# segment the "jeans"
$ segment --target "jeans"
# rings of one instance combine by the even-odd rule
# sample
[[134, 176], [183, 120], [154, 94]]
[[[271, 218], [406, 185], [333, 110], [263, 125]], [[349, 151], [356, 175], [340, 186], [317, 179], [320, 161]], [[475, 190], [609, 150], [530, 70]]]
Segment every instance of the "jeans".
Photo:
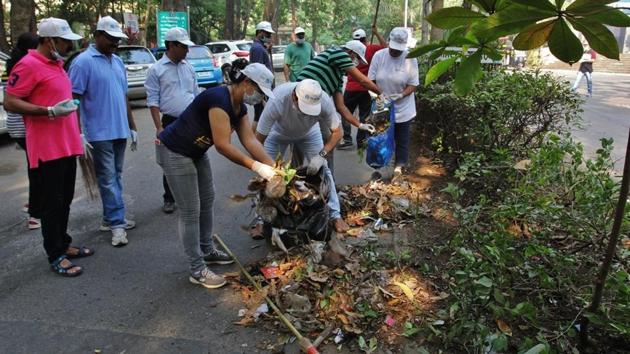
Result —
[[[346, 91], [344, 94], [344, 103], [352, 114], [358, 106], [359, 112], [359, 119], [361, 123], [365, 123], [365, 121], [370, 112], [372, 99], [367, 91]], [[352, 142], [351, 129], [351, 124], [344, 119], [342, 119], [342, 125], [344, 134], [342, 140]], [[362, 145], [367, 137], [367, 132], [358, 129], [356, 138], [358, 147]]]
[[586, 77], [587, 85], [587, 90], [589, 95], [592, 95], [592, 90], [593, 92], [592, 85], [592, 73], [588, 72], [584, 72], [578, 71], [577, 77], [575, 82], [572, 88], [573, 91], [577, 90], [578, 87], [581, 82], [583, 77]]
[[25, 152], [27, 156], [27, 174], [29, 182], [28, 212], [29, 216], [40, 219], [41, 218], [42, 200], [42, 191], [40, 186], [39, 173], [39, 168], [29, 168], [27, 150], [25, 138], [14, 138], [16, 142]]
[[67, 229], [71, 203], [74, 195], [75, 182], [76, 178], [76, 157], [72, 156], [45, 162], [40, 162], [39, 169], [42, 197], [41, 223], [42, 227], [43, 245], [48, 257], [48, 261], [51, 263], [66, 252], [73, 239], [67, 234]]
[[122, 172], [127, 139], [117, 139], [115, 140], [99, 141], [89, 142], [93, 147], [92, 152], [97, 180], [101, 197], [103, 210], [103, 220], [110, 225], [110, 229], [120, 228], [124, 228], [125, 224], [125, 208], [123, 199]]
[[412, 120], [409, 121], [401, 123], [395, 123], [394, 129], [395, 143], [395, 167], [401, 166], [402, 168], [408, 164], [410, 129]]
[[173, 152], [163, 145], [156, 145], [156, 162], [161, 166], [171, 188], [174, 198], [179, 210], [178, 219], [179, 235], [190, 265], [190, 272], [195, 273], [204, 269], [205, 265], [203, 259], [204, 255], [211, 252], [215, 248], [212, 238], [214, 190], [210, 161], [206, 153], [201, 158], [193, 159]]
[[[164, 190], [163, 199], [165, 203], [168, 202], [173, 203], [174, 199], [166, 178], [164, 174], [162, 179], [163, 185]], [[178, 118], [173, 116], [167, 115], [163, 115], [161, 119], [162, 127], [165, 128], [172, 123]]]
[[[269, 156], [274, 157], [280, 154], [284, 155], [288, 145], [292, 144], [295, 149], [299, 149], [305, 161], [309, 160], [320, 152], [323, 148], [323, 142], [320, 130], [316, 127], [300, 138], [290, 138], [282, 136], [272, 131], [265, 141], [264, 146], [266, 152]], [[326, 163], [324, 167], [326, 176], [329, 180], [330, 186], [330, 192], [327, 205], [330, 209], [330, 218], [334, 220], [341, 217], [340, 204], [335, 185], [333, 176]]]

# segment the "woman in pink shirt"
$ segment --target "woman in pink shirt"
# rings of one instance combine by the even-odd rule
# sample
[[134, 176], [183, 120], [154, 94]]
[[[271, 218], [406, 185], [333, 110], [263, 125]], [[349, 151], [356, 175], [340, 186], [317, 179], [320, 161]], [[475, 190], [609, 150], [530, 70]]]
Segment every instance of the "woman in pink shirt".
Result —
[[90, 256], [95, 252], [91, 248], [71, 246], [72, 239], [67, 232], [70, 205], [74, 195], [76, 172], [76, 156], [84, 154], [76, 113], [77, 106], [72, 101], [71, 83], [62, 65], [61, 55], [67, 54], [72, 46], [72, 40], [81, 39], [79, 35], [73, 33], [65, 20], [53, 18], [43, 19], [38, 25], [39, 44], [17, 63], [11, 71], [4, 103], [7, 110], [22, 114], [26, 128], [26, 140], [29, 168], [38, 169], [40, 178], [39, 184], [42, 195], [41, 217], [43, 244], [53, 271], [64, 276], [79, 276], [82, 272], [83, 268], [74, 264], [68, 259]]

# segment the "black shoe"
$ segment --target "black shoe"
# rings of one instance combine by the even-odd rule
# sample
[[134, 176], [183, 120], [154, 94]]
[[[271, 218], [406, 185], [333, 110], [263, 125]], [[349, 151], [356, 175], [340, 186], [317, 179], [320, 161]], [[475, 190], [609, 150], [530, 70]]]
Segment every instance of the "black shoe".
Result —
[[353, 147], [353, 142], [351, 141], [345, 140], [336, 147], [339, 149], [348, 149]]
[[164, 213], [169, 214], [173, 213], [175, 209], [175, 204], [176, 203], [172, 202], [165, 201], [162, 209]]

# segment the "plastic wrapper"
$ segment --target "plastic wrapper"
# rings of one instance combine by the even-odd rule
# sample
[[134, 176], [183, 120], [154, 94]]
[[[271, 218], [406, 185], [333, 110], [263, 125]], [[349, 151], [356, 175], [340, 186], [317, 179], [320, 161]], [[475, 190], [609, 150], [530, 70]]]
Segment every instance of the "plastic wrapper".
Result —
[[381, 168], [387, 165], [393, 156], [395, 149], [394, 131], [395, 127], [395, 109], [393, 104], [386, 105], [385, 110], [376, 111], [376, 107], [373, 102], [371, 115], [366, 119], [366, 123], [372, 124], [376, 129], [376, 133], [367, 139], [366, 156], [366, 163], [371, 167], [375, 169]]

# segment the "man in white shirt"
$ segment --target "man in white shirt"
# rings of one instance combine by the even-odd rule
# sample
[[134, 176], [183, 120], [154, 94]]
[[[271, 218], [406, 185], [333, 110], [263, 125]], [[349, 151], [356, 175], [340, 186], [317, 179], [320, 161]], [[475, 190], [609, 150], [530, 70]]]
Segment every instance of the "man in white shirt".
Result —
[[[189, 38], [185, 28], [175, 27], [168, 30], [165, 36], [166, 54], [148, 70], [145, 86], [147, 93], [147, 102], [156, 130], [156, 143], [159, 143], [157, 137], [165, 127], [174, 122], [185, 109], [201, 91], [198, 85], [194, 69], [185, 59], [188, 52], [188, 46], [195, 45]], [[172, 213], [175, 208], [175, 202], [165, 177], [163, 176], [164, 197], [163, 212]]]
[[[328, 200], [328, 205], [333, 226], [336, 232], [345, 233], [349, 228], [341, 216], [340, 205], [333, 177], [327, 165], [326, 157], [334, 148], [340, 140], [342, 136], [339, 117], [332, 98], [325, 93], [317, 81], [310, 79], [305, 79], [298, 83], [288, 83], [278, 86], [274, 91], [274, 98], [270, 99], [264, 109], [257, 127], [256, 136], [263, 144], [268, 155], [272, 157], [283, 154], [288, 146], [292, 145], [302, 153], [305, 160], [309, 161], [307, 173], [316, 174], [323, 167], [330, 182], [330, 194]], [[324, 129], [329, 129], [331, 134], [324, 144], [320, 127]]]

